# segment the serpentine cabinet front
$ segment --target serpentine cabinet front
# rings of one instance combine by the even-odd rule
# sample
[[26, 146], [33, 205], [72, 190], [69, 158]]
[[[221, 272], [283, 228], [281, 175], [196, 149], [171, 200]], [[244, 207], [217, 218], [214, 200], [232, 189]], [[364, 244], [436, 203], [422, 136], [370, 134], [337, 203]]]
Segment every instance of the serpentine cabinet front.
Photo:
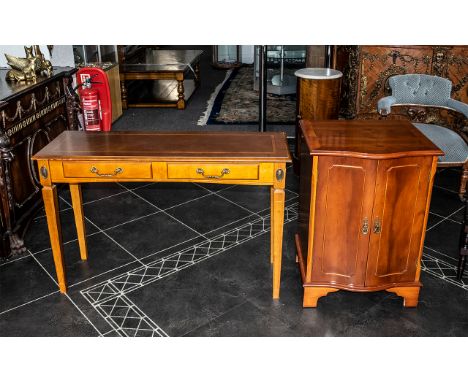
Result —
[[437, 157], [431, 155], [409, 156], [387, 159], [360, 158], [341, 155], [311, 155], [307, 147], [301, 149], [301, 162], [299, 226], [296, 243], [304, 290], [304, 307], [316, 307], [319, 298], [340, 289], [355, 291], [369, 291], [386, 290], [402, 296], [406, 307], [416, 306], [421, 285], [419, 281], [421, 257], [433, 179], [436, 167]]

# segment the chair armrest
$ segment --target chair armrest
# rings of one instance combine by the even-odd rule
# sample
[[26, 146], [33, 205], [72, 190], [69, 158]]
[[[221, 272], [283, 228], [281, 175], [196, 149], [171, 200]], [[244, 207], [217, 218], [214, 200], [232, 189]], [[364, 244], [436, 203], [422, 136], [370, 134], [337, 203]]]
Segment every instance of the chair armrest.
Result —
[[452, 99], [449, 99], [447, 102], [447, 106], [452, 108], [459, 112], [460, 112], [465, 115], [466, 118], [468, 118], [468, 104]]
[[382, 98], [378, 100], [377, 107], [378, 113], [381, 115], [387, 115], [391, 113], [391, 106], [396, 103], [396, 98], [393, 96], [388, 96]]

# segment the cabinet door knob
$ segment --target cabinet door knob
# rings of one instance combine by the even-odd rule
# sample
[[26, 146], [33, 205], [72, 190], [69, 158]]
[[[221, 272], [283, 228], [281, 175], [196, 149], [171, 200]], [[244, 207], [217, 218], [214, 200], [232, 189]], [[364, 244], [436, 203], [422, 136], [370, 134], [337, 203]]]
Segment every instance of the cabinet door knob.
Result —
[[382, 233], [381, 232], [381, 222], [379, 218], [377, 217], [374, 222], [373, 232], [376, 234]]
[[363, 220], [363, 225], [362, 223], [361, 231], [363, 235], [367, 235], [369, 232], [369, 224], [368, 219], [366, 216]]

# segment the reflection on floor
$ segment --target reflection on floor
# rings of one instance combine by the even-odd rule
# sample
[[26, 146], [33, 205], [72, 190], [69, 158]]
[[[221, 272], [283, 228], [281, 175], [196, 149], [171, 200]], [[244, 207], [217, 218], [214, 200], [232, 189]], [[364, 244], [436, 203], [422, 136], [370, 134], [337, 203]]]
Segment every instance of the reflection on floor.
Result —
[[228, 186], [191, 184], [96, 184], [83, 187], [89, 251], [89, 262], [80, 261], [68, 189], [59, 191], [67, 275], [70, 287], [68, 295], [58, 294], [45, 219], [41, 212], [34, 220], [25, 238], [30, 252], [0, 265], [0, 336], [451, 336], [468, 336], [468, 274], [461, 283], [454, 278], [458, 255], [458, 239], [464, 207], [457, 197], [458, 172], [452, 168], [438, 172], [433, 193], [424, 251], [420, 304], [417, 309], [403, 309], [401, 297], [385, 292], [364, 293], [338, 292], [321, 299], [317, 309], [303, 309], [299, 271], [295, 262], [294, 235], [296, 230], [298, 180], [289, 167], [287, 175], [287, 193], [281, 297], [278, 302], [271, 299], [271, 268], [269, 260], [269, 190], [265, 187]]

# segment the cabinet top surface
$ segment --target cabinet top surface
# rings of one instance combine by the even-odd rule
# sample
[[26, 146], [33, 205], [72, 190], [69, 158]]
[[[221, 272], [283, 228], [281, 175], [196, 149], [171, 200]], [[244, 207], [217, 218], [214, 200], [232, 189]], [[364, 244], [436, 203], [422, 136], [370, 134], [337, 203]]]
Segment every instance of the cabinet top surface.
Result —
[[321, 121], [301, 120], [301, 129], [308, 147], [312, 155], [335, 155], [379, 159], [392, 158], [404, 156], [444, 155], [444, 153], [408, 121], [396, 120], [325, 120]]
[[77, 70], [70, 67], [53, 67], [53, 73], [51, 77], [42, 76], [38, 76], [36, 82], [30, 82], [18, 81], [20, 82], [10, 81], [6, 80], [6, 75], [10, 68], [4, 68], [0, 69], [0, 106], [4, 100], [5, 103], [11, 99], [33, 90], [34, 89], [42, 86], [56, 79], [65, 75], [71, 75]]
[[51, 159], [60, 160], [134, 160], [175, 161], [214, 161], [219, 160], [230, 161], [291, 162], [285, 134], [281, 133], [219, 132], [179, 132], [175, 133], [165, 132], [93, 132], [65, 131], [32, 157], [37, 160]]

